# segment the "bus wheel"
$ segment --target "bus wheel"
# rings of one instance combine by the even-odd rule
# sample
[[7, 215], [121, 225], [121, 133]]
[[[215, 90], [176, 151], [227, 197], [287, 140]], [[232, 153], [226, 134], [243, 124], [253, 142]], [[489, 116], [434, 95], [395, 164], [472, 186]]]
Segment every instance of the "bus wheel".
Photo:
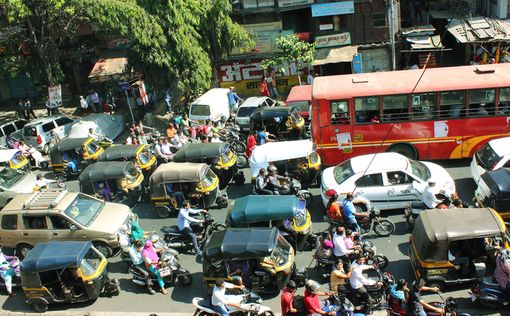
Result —
[[416, 160], [418, 157], [417, 151], [416, 150], [413, 146], [405, 144], [398, 144], [391, 147], [386, 151], [391, 152], [395, 152], [400, 154], [408, 158]]

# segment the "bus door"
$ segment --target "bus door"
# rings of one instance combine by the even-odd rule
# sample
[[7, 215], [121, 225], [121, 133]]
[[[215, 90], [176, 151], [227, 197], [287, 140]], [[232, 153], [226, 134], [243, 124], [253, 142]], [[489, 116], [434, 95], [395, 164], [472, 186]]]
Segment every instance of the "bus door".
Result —
[[[352, 123], [353, 119], [348, 100], [334, 100], [330, 101], [321, 101], [320, 106], [320, 119], [321, 141], [323, 152], [324, 165], [333, 165], [350, 157], [352, 153]], [[338, 155], [342, 156], [340, 160]]]

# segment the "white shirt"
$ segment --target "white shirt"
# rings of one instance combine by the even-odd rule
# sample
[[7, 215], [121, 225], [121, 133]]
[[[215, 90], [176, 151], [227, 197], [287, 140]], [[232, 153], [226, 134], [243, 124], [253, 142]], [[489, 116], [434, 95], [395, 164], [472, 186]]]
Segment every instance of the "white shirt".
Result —
[[333, 245], [334, 243], [333, 253], [336, 257], [340, 257], [344, 256], [353, 252], [353, 250], [348, 249], [346, 246], [343, 235], [339, 235], [336, 233], [334, 233], [333, 238]]
[[352, 266], [352, 273], [349, 280], [350, 284], [353, 289], [358, 289], [365, 285], [373, 285], [377, 282], [369, 279], [364, 276], [363, 275], [363, 271], [371, 268], [371, 266], [365, 265], [361, 265], [357, 264]]
[[210, 142], [213, 143], [218, 143], [222, 142], [219, 138], [219, 137], [216, 138], [212, 137]]
[[234, 288], [234, 285], [230, 283], [226, 282], [224, 282], [224, 286], [221, 288], [216, 287], [218, 286], [214, 286], [211, 298], [211, 302], [213, 306], [227, 305], [228, 301], [226, 301], [225, 294], [225, 292], [227, 288], [229, 289]]
[[178, 215], [178, 226], [179, 230], [183, 230], [185, 228], [190, 228], [190, 223], [193, 222], [200, 222], [200, 220], [192, 217], [188, 214], [197, 214], [201, 212], [203, 210], [194, 209], [188, 208], [190, 209], [182, 208], [181, 208]]
[[83, 98], [80, 99], [80, 104], [81, 108], [86, 109], [88, 108], [88, 102]]
[[171, 155], [172, 153], [170, 148], [170, 144], [168, 143], [163, 143], [161, 146], [161, 151], [163, 155]]
[[41, 180], [36, 180], [35, 185], [39, 187], [40, 188], [47, 187], [47, 182], [43, 179]]
[[131, 258], [133, 264], [136, 265], [143, 263], [143, 260], [142, 253], [137, 250], [133, 244], [129, 249], [129, 254]]
[[435, 208], [435, 206], [441, 202], [440, 200], [436, 199], [435, 195], [432, 191], [432, 188], [429, 186], [427, 186], [424, 191], [422, 197], [422, 202], [427, 205], [428, 208]]

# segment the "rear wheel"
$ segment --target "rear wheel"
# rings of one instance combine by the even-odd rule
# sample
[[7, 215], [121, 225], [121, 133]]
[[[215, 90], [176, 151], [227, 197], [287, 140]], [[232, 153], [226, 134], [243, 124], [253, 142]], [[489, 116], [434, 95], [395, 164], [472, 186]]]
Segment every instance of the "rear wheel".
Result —
[[238, 153], [245, 153], [246, 151], [246, 144], [239, 140], [235, 140], [231, 145], [235, 152]]
[[22, 260], [28, 255], [29, 251], [33, 248], [31, 245], [25, 244], [19, 244], [16, 248], [16, 254], [19, 259]]
[[416, 160], [418, 158], [418, 154], [416, 150], [413, 146], [406, 144], [398, 144], [391, 147], [386, 151], [391, 152], [395, 152], [400, 154], [408, 158]]
[[48, 304], [42, 301], [36, 301], [31, 304], [32, 309], [36, 312], [39, 313], [43, 313], [47, 311], [48, 309]]
[[164, 206], [156, 206], [155, 208], [155, 212], [157, 213], [160, 218], [165, 218], [169, 217], [170, 213], [170, 209], [168, 207]]
[[387, 267], [389, 263], [389, 259], [386, 256], [382, 255], [376, 255], [371, 258], [368, 258], [367, 261], [367, 265], [371, 265], [375, 263], [381, 270], [383, 270]]
[[374, 227], [373, 228], [375, 232], [378, 236], [385, 237], [390, 235], [395, 231], [395, 227], [394, 223], [387, 219], [383, 218], [374, 223]]
[[220, 208], [226, 208], [228, 205], [228, 199], [226, 197], [222, 196], [218, 196], [216, 200], [216, 202]]
[[67, 179], [66, 175], [63, 173], [56, 173], [54, 177], [55, 177], [55, 180], [61, 182], [65, 182]]
[[95, 248], [102, 254], [107, 258], [111, 257], [113, 253], [113, 251], [111, 247], [102, 242], [95, 242], [94, 245]]

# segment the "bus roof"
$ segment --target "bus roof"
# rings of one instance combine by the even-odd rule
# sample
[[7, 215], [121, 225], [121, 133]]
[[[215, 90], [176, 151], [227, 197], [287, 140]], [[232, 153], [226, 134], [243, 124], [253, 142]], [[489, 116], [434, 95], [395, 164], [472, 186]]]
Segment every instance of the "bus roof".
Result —
[[503, 87], [510, 87], [510, 63], [502, 64], [474, 65], [466, 66], [433, 68], [427, 69], [392, 71], [330, 76], [319, 76], [314, 79], [313, 88], [313, 99], [324, 99], [331, 100], [355, 97], [402, 94], [415, 93], [441, 91], [446, 91]]
[[299, 86], [293, 86], [286, 100], [287, 103], [291, 102], [300, 101], [311, 101], [312, 97], [312, 86], [310, 85], [303, 85]]

